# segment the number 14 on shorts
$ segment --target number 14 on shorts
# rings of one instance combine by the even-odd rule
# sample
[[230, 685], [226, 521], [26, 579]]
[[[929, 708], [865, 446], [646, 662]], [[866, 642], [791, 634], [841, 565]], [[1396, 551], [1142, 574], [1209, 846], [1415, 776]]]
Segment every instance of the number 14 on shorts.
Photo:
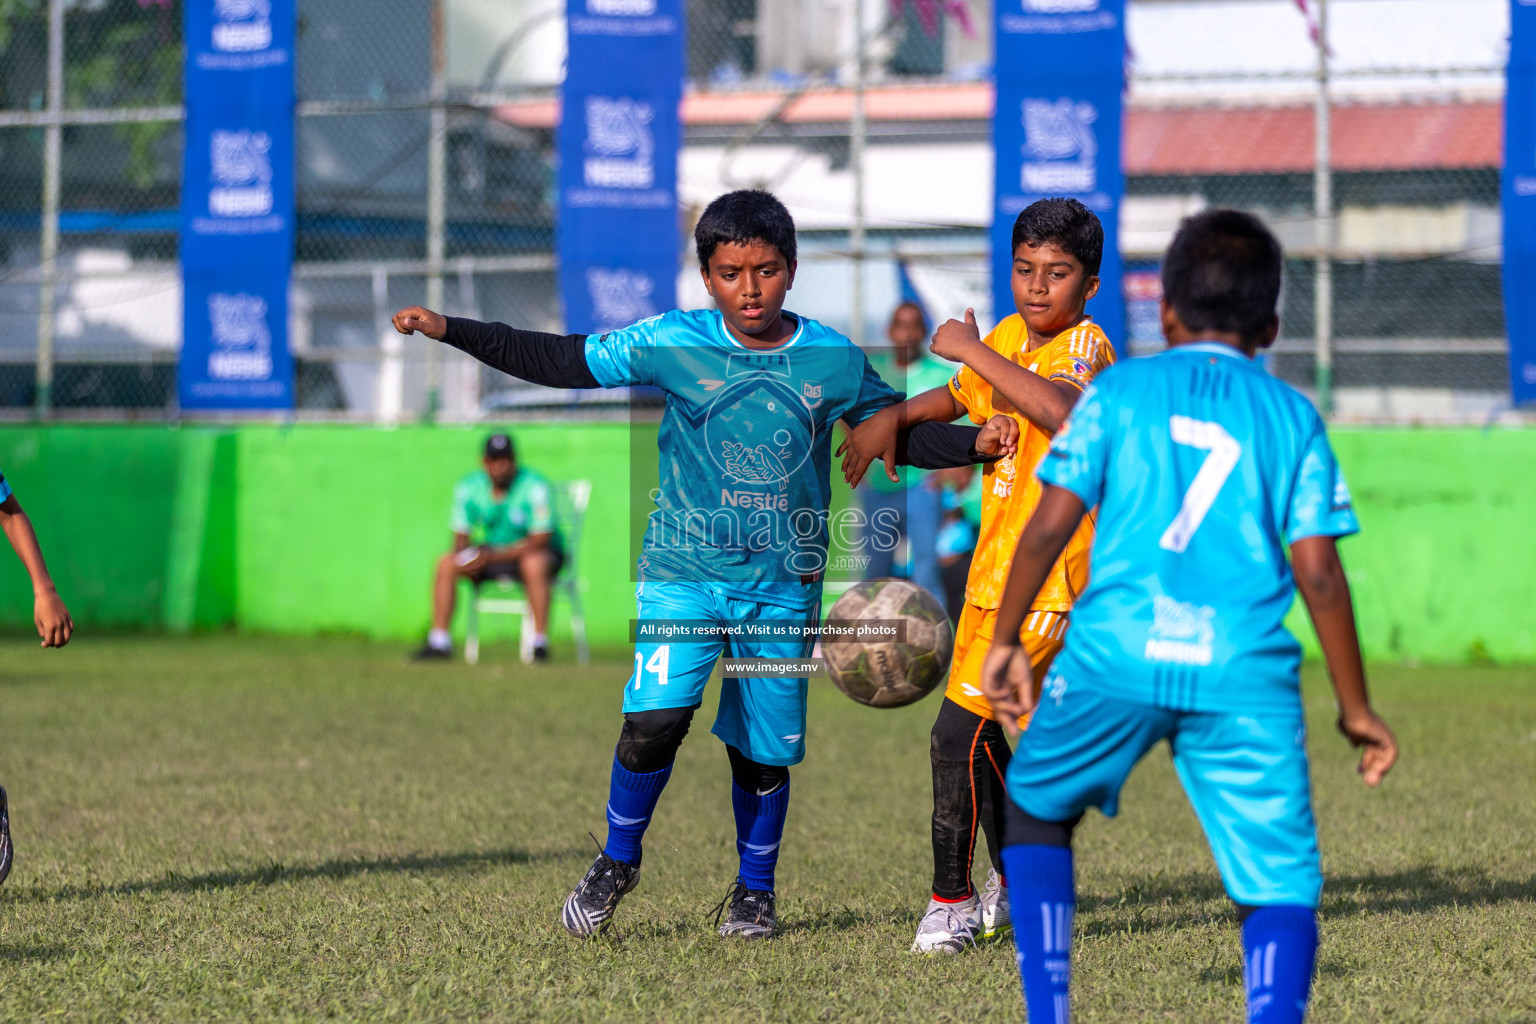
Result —
[[657, 645], [647, 660], [642, 651], [636, 650], [635, 657], [634, 689], [639, 690], [642, 684], [644, 673], [650, 671], [657, 685], [666, 685], [668, 680], [669, 651], [670, 645]]

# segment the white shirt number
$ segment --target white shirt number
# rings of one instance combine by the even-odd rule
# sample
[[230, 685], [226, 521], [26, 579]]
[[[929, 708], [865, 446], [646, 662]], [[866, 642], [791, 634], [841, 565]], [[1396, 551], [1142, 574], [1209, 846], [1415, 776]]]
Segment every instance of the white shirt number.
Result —
[[643, 660], [643, 656], [637, 649], [635, 656], [634, 689], [640, 690], [644, 672], [649, 671], [655, 679], [657, 685], [668, 685], [669, 645], [663, 644], [656, 648], [649, 659]]
[[1205, 518], [1222, 487], [1240, 459], [1242, 446], [1219, 424], [1174, 414], [1169, 421], [1170, 436], [1173, 442], [1209, 452], [1184, 496], [1179, 512], [1160, 538], [1160, 548], [1182, 554]]

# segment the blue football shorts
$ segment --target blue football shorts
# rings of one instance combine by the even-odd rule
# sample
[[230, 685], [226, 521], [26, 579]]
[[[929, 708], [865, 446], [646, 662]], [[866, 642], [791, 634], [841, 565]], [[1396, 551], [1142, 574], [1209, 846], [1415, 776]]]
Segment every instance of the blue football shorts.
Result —
[[[623, 712], [699, 706], [718, 657], [745, 658], [807, 658], [815, 644], [808, 628], [819, 622], [819, 606], [801, 610], [725, 596], [709, 583], [649, 582], [637, 586], [638, 620], [704, 620], [725, 623], [784, 621], [796, 624], [807, 639], [782, 642], [769, 639], [718, 638], [680, 642], [644, 642], [635, 644], [634, 671], [625, 688]], [[713, 734], [754, 761], [770, 765], [794, 765], [804, 759], [808, 678], [724, 678]]]
[[1311, 797], [1302, 710], [1244, 714], [1183, 712], [1109, 698], [1068, 681], [1056, 670], [1044, 682], [1040, 703], [1011, 760], [1006, 779], [1010, 798], [1031, 816], [1044, 821], [1066, 821], [1095, 806], [1108, 817], [1116, 816], [1121, 788], [1135, 765], [1161, 740], [1168, 740], [1175, 770], [1205, 832], [1228, 894], [1241, 905], [1317, 905], [1323, 884]]

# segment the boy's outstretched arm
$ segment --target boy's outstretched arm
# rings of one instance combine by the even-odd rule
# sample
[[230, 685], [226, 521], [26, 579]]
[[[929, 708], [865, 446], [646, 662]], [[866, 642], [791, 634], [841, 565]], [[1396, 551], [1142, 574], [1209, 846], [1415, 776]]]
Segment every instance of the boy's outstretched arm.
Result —
[[1339, 705], [1338, 728], [1353, 746], [1364, 748], [1358, 770], [1367, 785], [1377, 786], [1399, 757], [1396, 740], [1388, 725], [1371, 710], [1348, 582], [1339, 557], [1334, 536], [1313, 536], [1294, 541], [1291, 546], [1292, 567], [1296, 582], [1312, 618]]
[[939, 327], [932, 339], [930, 350], [939, 357], [966, 365], [985, 380], [1023, 415], [1046, 433], [1054, 435], [1071, 412], [1082, 392], [1075, 384], [1061, 380], [1051, 381], [1007, 359], [983, 342], [972, 309], [967, 309], [964, 321], [949, 320]]
[[588, 389], [601, 387], [587, 363], [585, 349], [587, 336], [578, 334], [561, 336], [543, 332], [520, 330], [501, 323], [487, 323], [465, 318], [447, 317], [420, 306], [412, 306], [399, 310], [391, 320], [397, 331], [407, 335], [417, 332], [456, 347], [492, 367], [529, 382], [557, 388]]
[[939, 387], [881, 409], [851, 429], [834, 454], [842, 457], [842, 470], [849, 486], [857, 486], [872, 463], [877, 460], [883, 460], [888, 478], [894, 483], [900, 479], [896, 472], [899, 432], [924, 422], [947, 423], [966, 413], [946, 387]]
[[982, 464], [1016, 454], [1020, 431], [1016, 420], [1009, 416], [996, 415], [980, 428], [960, 424], [924, 422], [897, 431], [896, 459], [897, 465], [929, 470], [947, 469]]
[[42, 640], [42, 647], [61, 647], [68, 643], [73, 630], [73, 624], [66, 607], [59, 596], [46, 566], [40, 546], [29, 518], [14, 495], [10, 494], [0, 505], [0, 525], [30, 576], [34, 592], [34, 623]]
[[999, 721], [1013, 737], [1019, 734], [1017, 719], [1029, 712], [1035, 704], [1036, 694], [1028, 660], [1018, 635], [1033, 602], [1061, 554], [1076, 531], [1086, 511], [1083, 501], [1071, 490], [1046, 483], [1041, 499], [1018, 541], [997, 614], [993, 643], [985, 658], [980, 685]]

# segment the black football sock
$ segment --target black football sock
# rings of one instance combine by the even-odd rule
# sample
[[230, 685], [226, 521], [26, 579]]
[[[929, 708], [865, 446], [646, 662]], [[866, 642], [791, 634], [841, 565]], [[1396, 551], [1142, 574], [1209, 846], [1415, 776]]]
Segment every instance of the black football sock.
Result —
[[971, 870], [978, 830], [981, 825], [982, 794], [986, 781], [983, 771], [992, 772], [981, 737], [989, 721], [945, 697], [931, 734], [931, 757], [934, 793], [932, 836], [934, 859], [933, 896], [939, 900], [958, 901], [972, 897]]

